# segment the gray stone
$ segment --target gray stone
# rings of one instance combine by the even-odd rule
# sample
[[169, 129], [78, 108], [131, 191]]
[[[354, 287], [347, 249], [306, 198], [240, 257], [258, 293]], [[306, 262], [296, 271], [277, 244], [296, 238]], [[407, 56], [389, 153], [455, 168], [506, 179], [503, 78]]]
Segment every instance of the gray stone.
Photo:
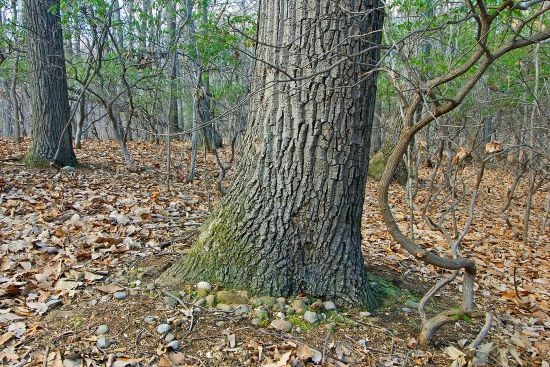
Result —
[[233, 304], [234, 305], [244, 304], [248, 303], [248, 299], [243, 293], [239, 293], [231, 291], [221, 291], [217, 293], [216, 297], [220, 303], [228, 304], [229, 305]]
[[213, 307], [215, 304], [216, 300], [216, 296], [214, 295], [208, 295], [206, 298], [206, 304], [207, 302], [208, 306]]
[[99, 301], [99, 303], [104, 303], [109, 301], [110, 299], [111, 298], [107, 295], [105, 295], [101, 297]]
[[217, 309], [224, 311], [229, 312], [233, 311], [233, 307], [229, 305], [221, 303], [217, 305]]
[[402, 310], [404, 313], [409, 313], [413, 311], [412, 309], [405, 307], [403, 307]]
[[246, 304], [242, 304], [237, 307], [234, 312], [237, 316], [248, 314], [250, 312], [250, 308]]
[[335, 311], [337, 308], [334, 302], [330, 301], [325, 301], [324, 304], [324, 309], [330, 311]]
[[303, 314], [307, 310], [307, 306], [303, 300], [297, 299], [292, 302], [292, 307], [297, 314]]
[[273, 297], [268, 296], [264, 296], [259, 298], [264, 306], [269, 307], [271, 307], [277, 303], [276, 299]]
[[212, 286], [209, 282], [203, 281], [201, 281], [196, 284], [197, 289], [202, 289], [208, 291], [208, 292], [212, 290]]
[[404, 306], [408, 308], [415, 309], [417, 309], [419, 305], [419, 303], [412, 300], [407, 300]]
[[102, 336], [101, 338], [100, 336], [96, 342], [96, 344], [98, 348], [103, 349], [107, 348], [111, 345], [111, 341], [106, 338]]
[[90, 301], [90, 305], [93, 306], [97, 305], [98, 301], [97, 299], [94, 299]]
[[151, 282], [152, 283], [148, 283], [146, 287], [147, 290], [154, 290], [156, 287], [155, 283]]
[[149, 324], [151, 324], [155, 323], [156, 318], [153, 316], [146, 316], [145, 318], [144, 316], [144, 321]]
[[194, 306], [198, 307], [202, 307], [206, 302], [206, 299], [202, 298], [198, 300], [194, 303]]
[[280, 319], [285, 319], [286, 317], [284, 313], [282, 312], [278, 312], [275, 316]]
[[226, 322], [224, 321], [218, 321], [217, 323], [216, 321], [216, 326], [221, 327], [225, 326], [226, 324]]
[[120, 292], [115, 292], [113, 295], [114, 298], [118, 300], [122, 300], [126, 298], [127, 296], [126, 292], [118, 291]]
[[284, 312], [285, 310], [285, 304], [277, 303], [272, 306], [272, 310], [276, 312]]
[[260, 308], [259, 308], [254, 311], [254, 316], [261, 319], [268, 319], [269, 317], [269, 312], [264, 309]]
[[99, 335], [104, 335], [108, 333], [109, 333], [110, 330], [108, 326], [104, 324], [99, 326], [98, 326], [96, 330], [96, 334]]
[[262, 305], [262, 301], [258, 298], [251, 298], [249, 302], [250, 302], [250, 304], [254, 307], [258, 307]]
[[311, 324], [317, 323], [319, 320], [317, 313], [310, 311], [306, 311], [303, 316], [304, 320], [305, 321]]
[[175, 335], [171, 333], [167, 333], [164, 338], [165, 342], [170, 342], [174, 340], [175, 339]]
[[370, 312], [366, 311], [363, 311], [358, 314], [362, 317], [370, 317], [372, 314]]
[[258, 326], [261, 322], [261, 319], [259, 318], [254, 318], [251, 320], [251, 324], [256, 325], [254, 326]]
[[161, 324], [159, 325], [158, 325], [156, 330], [157, 330], [158, 333], [163, 335], [171, 331], [171, 326], [168, 324]]
[[173, 340], [168, 343], [168, 347], [175, 351], [179, 350], [180, 348], [180, 342], [176, 340]]
[[178, 300], [171, 296], [163, 296], [162, 299], [167, 305], [173, 308], [176, 308], [179, 304]]
[[273, 327], [278, 330], [285, 332], [290, 332], [292, 329], [292, 324], [286, 320], [276, 319], [269, 324]]

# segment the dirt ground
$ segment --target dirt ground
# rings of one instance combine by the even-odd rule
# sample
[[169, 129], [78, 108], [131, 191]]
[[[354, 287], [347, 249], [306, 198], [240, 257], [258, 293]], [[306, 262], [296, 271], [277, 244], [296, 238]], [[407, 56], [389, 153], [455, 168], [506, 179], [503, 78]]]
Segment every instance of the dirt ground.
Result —
[[[376, 206], [376, 182], [368, 181], [362, 226], [364, 258], [385, 296], [384, 303], [367, 317], [359, 309], [326, 313], [327, 320], [311, 326], [296, 318], [291, 333], [279, 331], [266, 324], [257, 327], [251, 322], [252, 316], [193, 306], [193, 286], [181, 287], [192, 299], [174, 305], [165, 291], [151, 285], [161, 271], [189, 250], [202, 222], [220, 199], [214, 184], [218, 173], [214, 157], [200, 155], [194, 183], [186, 183], [189, 149], [186, 144], [175, 142], [173, 178], [167, 187], [165, 147], [143, 142], [130, 142], [130, 151], [143, 172], [129, 174], [123, 165], [114, 141], [86, 141], [77, 155], [82, 167], [76, 170], [28, 169], [18, 159], [28, 150], [28, 140], [20, 145], [0, 138], [0, 254], [0, 366], [302, 366], [315, 364], [329, 366], [448, 366], [456, 357], [452, 351], [469, 354], [462, 346], [476, 336], [484, 321], [478, 319], [459, 321], [440, 330], [427, 350], [417, 349], [417, 338], [421, 323], [413, 304], [446, 273], [421, 263], [403, 251], [387, 232]], [[548, 366], [550, 345], [549, 269], [550, 228], [542, 229], [548, 184], [534, 196], [528, 245], [515, 234], [522, 232], [526, 182], [522, 182], [508, 212], [511, 229], [503, 217], [502, 206], [513, 177], [506, 170], [491, 168], [484, 177], [473, 224], [463, 243], [462, 255], [474, 258], [479, 267], [476, 285], [476, 305], [494, 314], [495, 322], [484, 344], [491, 350], [487, 364], [497, 366]], [[448, 245], [440, 233], [429, 229], [420, 217], [415, 217], [416, 240], [428, 249], [448, 254]], [[427, 309], [431, 313], [460, 304], [460, 277], [436, 296]], [[402, 187], [394, 186], [390, 202], [403, 230], [407, 228], [408, 214]], [[173, 349], [156, 329], [160, 323], [168, 323], [180, 347]], [[108, 325], [109, 347], [98, 348], [97, 326]], [[426, 200], [427, 172], [423, 172], [416, 201], [419, 206]], [[466, 222], [468, 199], [456, 218], [460, 226]], [[464, 168], [467, 183], [475, 178], [475, 167]], [[112, 294], [125, 291], [126, 297], [118, 301]], [[433, 208], [434, 214], [444, 206]]]

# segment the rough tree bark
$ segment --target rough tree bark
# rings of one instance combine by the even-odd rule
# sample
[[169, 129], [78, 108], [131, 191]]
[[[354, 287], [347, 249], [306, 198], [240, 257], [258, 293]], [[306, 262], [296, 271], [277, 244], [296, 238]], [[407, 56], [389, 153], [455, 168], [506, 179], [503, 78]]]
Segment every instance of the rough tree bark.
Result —
[[31, 98], [32, 122], [32, 145], [26, 161], [30, 165], [41, 165], [50, 163], [54, 158], [59, 145], [59, 154], [55, 163], [64, 166], [74, 166], [77, 162], [72, 146], [71, 129], [69, 122], [69, 107], [62, 31], [59, 12], [59, 0], [24, 0], [24, 7], [25, 14], [24, 19], [28, 42], [28, 57], [30, 76], [29, 81]]
[[360, 228], [376, 89], [376, 75], [372, 71], [379, 58], [380, 30], [383, 16], [378, 0], [353, 1], [307, 0], [261, 1], [257, 50], [253, 87], [254, 95], [242, 152], [231, 188], [205, 225], [191, 253], [167, 270], [158, 281], [162, 285], [171, 285], [186, 281], [209, 280], [255, 293], [287, 296], [301, 292], [313, 296], [333, 299], [342, 305], [370, 305], [374, 300], [368, 286], [362, 253]]

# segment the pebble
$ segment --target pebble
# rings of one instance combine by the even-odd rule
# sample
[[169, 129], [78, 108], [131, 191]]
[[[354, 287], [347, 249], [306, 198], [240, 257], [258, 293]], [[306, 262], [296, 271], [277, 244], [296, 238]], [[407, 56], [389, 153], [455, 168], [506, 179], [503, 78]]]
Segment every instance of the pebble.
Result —
[[107, 348], [111, 345], [111, 341], [107, 339], [104, 337], [100, 337], [96, 342], [97, 347], [101, 349], [103, 349]]
[[251, 324], [256, 325], [254, 326], [258, 326], [261, 322], [261, 319], [259, 318], [254, 318], [251, 320]]
[[125, 292], [119, 291], [120, 292], [115, 292], [113, 295], [115, 299], [119, 300], [123, 300], [124, 299], [128, 296], [127, 295]]
[[156, 287], [155, 283], [151, 282], [152, 283], [147, 284], [146, 289], [152, 291], [150, 290], [154, 290]]
[[168, 333], [164, 338], [164, 339], [166, 342], [170, 342], [174, 340], [175, 339], [175, 335], [171, 333]]
[[269, 312], [264, 309], [260, 308], [259, 308], [254, 311], [254, 316], [261, 319], [265, 319], [269, 318]]
[[337, 308], [334, 302], [330, 301], [325, 301], [324, 304], [324, 309], [329, 311], [333, 311], [337, 309]]
[[213, 307], [215, 304], [216, 299], [215, 295], [208, 295], [206, 298], [206, 303], [211, 307]]
[[402, 310], [404, 313], [408, 313], [412, 312], [412, 309], [411, 309], [407, 307], [403, 307]]
[[176, 340], [173, 340], [168, 343], [168, 347], [175, 351], [179, 350], [180, 348], [180, 342]]
[[360, 346], [364, 348], [366, 348], [368, 344], [368, 340], [366, 339], [360, 339], [359, 342]]
[[201, 281], [196, 284], [197, 289], [203, 289], [207, 291], [211, 291], [212, 289], [212, 285], [210, 283], [205, 281]]
[[144, 321], [149, 324], [153, 324], [155, 322], [156, 318], [153, 316], [146, 316], [145, 318], [144, 316]]
[[277, 302], [275, 298], [273, 297], [268, 296], [264, 296], [259, 298], [263, 305], [269, 307], [270, 307], [276, 304]]
[[202, 307], [206, 302], [206, 299], [202, 298], [198, 300], [194, 303], [194, 306], [198, 307]]
[[286, 317], [284, 313], [282, 312], [278, 312], [275, 316], [280, 319], [285, 319]]
[[156, 329], [159, 334], [163, 334], [163, 335], [171, 331], [171, 326], [168, 324], [161, 324], [157, 326], [157, 329]]
[[99, 303], [104, 303], [109, 301], [110, 299], [111, 298], [107, 295], [105, 295], [101, 297], [99, 301]]
[[178, 300], [173, 297], [169, 296], [163, 296], [162, 299], [167, 305], [173, 308], [176, 308], [179, 304]]
[[238, 316], [242, 315], [247, 314], [250, 312], [250, 309], [248, 305], [244, 304], [243, 304], [241, 305], [240, 305], [235, 309], [234, 314]]
[[229, 312], [232, 311], [233, 311], [233, 307], [229, 305], [225, 304], [218, 304], [217, 308], [220, 310]]
[[412, 300], [407, 300], [404, 306], [408, 308], [415, 309], [417, 309], [419, 305], [419, 303]]
[[97, 305], [98, 301], [97, 299], [94, 299], [90, 301], [90, 305], [93, 306]]
[[298, 315], [299, 314], [303, 314], [307, 310], [307, 306], [303, 300], [302, 300], [297, 299], [292, 302], [292, 307]]
[[372, 314], [370, 312], [366, 311], [363, 311], [358, 314], [362, 317], [370, 317]]
[[98, 326], [96, 330], [96, 334], [100, 335], [104, 335], [108, 333], [110, 330], [108, 326], [104, 324], [99, 326]]
[[310, 311], [306, 311], [303, 317], [305, 321], [311, 324], [318, 322], [318, 315], [314, 312]]
[[216, 322], [216, 324], [218, 327], [222, 327], [226, 325], [226, 322], [224, 321], [220, 321]]
[[292, 327], [292, 324], [286, 320], [276, 319], [269, 324], [276, 329], [284, 332], [288, 332], [291, 331]]

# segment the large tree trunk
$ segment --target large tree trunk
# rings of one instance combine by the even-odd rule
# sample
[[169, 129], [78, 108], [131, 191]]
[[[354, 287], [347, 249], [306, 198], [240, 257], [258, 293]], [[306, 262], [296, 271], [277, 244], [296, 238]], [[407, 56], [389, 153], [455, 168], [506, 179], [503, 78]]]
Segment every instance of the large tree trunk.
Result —
[[[208, 280], [232, 287], [247, 289], [253, 293], [288, 296], [300, 292], [313, 296], [334, 299], [342, 305], [366, 305], [372, 302], [361, 249], [360, 227], [364, 197], [371, 129], [375, 102], [375, 74], [370, 72], [379, 59], [379, 52], [375, 46], [379, 43], [382, 18], [378, 0], [353, 1], [309, 0], [261, 1], [257, 53], [258, 61], [255, 68], [253, 91], [257, 91], [252, 101], [248, 127], [234, 181], [227, 195], [205, 225], [192, 252], [163, 274], [159, 282], [164, 285], [190, 280]], [[300, 80], [272, 83], [276, 80], [288, 80], [289, 75]], [[353, 61], [343, 55], [353, 55]]]
[[59, 13], [59, 0], [24, 0], [25, 11], [24, 22], [27, 30], [28, 48], [28, 56], [30, 76], [29, 80], [31, 99], [32, 121], [32, 147], [26, 159], [27, 163], [35, 165], [40, 165], [49, 163], [55, 159], [57, 164], [64, 166], [69, 165], [75, 165], [77, 161], [72, 147], [71, 128], [69, 121], [69, 107], [62, 31]]

